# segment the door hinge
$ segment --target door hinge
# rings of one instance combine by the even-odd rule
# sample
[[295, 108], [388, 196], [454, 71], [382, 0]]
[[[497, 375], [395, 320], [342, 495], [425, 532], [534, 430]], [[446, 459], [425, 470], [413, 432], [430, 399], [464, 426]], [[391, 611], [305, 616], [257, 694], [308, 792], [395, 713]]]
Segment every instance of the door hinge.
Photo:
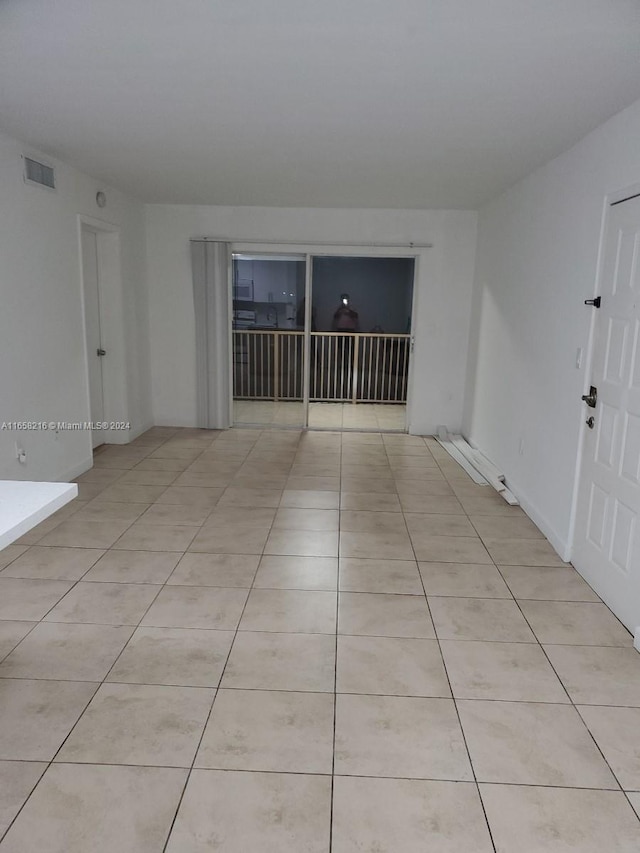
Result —
[[102, 348], [98, 348], [96, 352], [97, 356], [101, 357], [106, 355], [106, 351], [103, 349]]
[[593, 299], [588, 299], [584, 301], [584, 305], [591, 306], [597, 308], [601, 308], [601, 298], [602, 297], [598, 296]]

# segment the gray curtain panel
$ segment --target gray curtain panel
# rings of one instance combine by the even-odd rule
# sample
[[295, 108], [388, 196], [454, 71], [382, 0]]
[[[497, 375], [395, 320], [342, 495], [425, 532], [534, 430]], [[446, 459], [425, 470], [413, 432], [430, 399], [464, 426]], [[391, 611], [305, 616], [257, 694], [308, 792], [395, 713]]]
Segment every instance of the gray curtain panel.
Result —
[[224, 429], [230, 426], [229, 415], [229, 315], [228, 311], [229, 291], [228, 284], [231, 255], [229, 243], [200, 240], [191, 240], [191, 249], [195, 318], [196, 347], [197, 407], [197, 427], [212, 429]]

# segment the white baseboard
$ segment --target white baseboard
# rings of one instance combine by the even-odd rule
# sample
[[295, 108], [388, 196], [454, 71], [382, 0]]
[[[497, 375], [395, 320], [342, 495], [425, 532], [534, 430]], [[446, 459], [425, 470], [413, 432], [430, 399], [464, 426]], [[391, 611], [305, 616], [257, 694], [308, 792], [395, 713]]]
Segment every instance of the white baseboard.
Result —
[[[56, 479], [62, 482], [69, 482], [89, 470], [93, 467], [93, 455], [72, 466], [61, 473]], [[151, 428], [152, 424], [145, 424], [128, 431], [113, 432], [120, 437], [126, 436], [126, 441], [108, 442], [113, 444], [126, 445]]]
[[522, 494], [512, 483], [509, 487], [517, 496], [523, 510], [546, 537], [554, 549], [564, 562], [570, 562], [570, 558], [571, 550], [566, 540], [557, 533], [547, 518], [538, 511]]
[[190, 418], [178, 417], [169, 419], [169, 420], [162, 418], [155, 420], [152, 426], [164, 427], [187, 428], [197, 428], [195, 415]]
[[144, 424], [134, 428], [129, 431], [128, 438], [128, 443], [134, 440], [138, 437], [143, 434], [154, 426], [153, 422], [145, 422]]
[[[526, 514], [536, 525], [545, 536], [563, 561], [570, 562], [571, 552], [570, 546], [566, 539], [558, 534], [551, 523], [527, 498], [523, 491], [518, 488], [517, 484], [513, 483], [505, 472], [506, 478], [506, 485], [513, 493], [517, 498], [521, 507]], [[482, 452], [482, 449], [471, 439], [465, 435], [464, 437], [473, 448]]]
[[89, 457], [82, 461], [72, 466], [57, 477], [57, 480], [61, 482], [69, 482], [89, 470], [93, 467], [93, 457]]
[[104, 430], [104, 442], [108, 444], [117, 445], [125, 445], [131, 442], [140, 435], [147, 431], [154, 424], [151, 423], [133, 427], [128, 430]]

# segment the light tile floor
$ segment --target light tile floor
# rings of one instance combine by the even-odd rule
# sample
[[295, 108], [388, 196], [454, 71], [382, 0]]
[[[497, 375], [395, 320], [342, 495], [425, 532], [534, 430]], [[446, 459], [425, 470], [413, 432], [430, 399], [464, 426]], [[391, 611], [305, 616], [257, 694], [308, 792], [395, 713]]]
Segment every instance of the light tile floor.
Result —
[[[402, 404], [342, 403], [320, 402], [311, 402], [309, 406], [309, 427], [316, 429], [394, 431], [404, 432], [406, 428], [406, 406]], [[234, 422], [240, 425], [299, 426], [303, 424], [304, 412], [302, 403], [293, 401], [260, 401], [234, 400]]]
[[603, 853], [637, 853], [640, 846], [640, 683], [640, 660], [626, 631], [572, 568], [563, 563], [520, 509], [510, 507], [486, 487], [476, 486], [433, 440], [401, 435], [233, 429], [223, 433], [155, 428], [126, 447], [105, 447], [95, 456], [95, 467], [80, 478], [80, 498], [0, 554], [0, 836], [0, 853], [345, 853]]

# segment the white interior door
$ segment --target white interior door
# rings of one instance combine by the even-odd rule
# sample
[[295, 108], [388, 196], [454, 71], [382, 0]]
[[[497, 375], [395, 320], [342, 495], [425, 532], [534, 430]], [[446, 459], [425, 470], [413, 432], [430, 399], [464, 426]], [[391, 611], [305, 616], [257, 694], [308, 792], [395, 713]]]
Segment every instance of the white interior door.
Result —
[[577, 510], [574, 564], [625, 625], [633, 632], [640, 625], [640, 415], [640, 197], [612, 205], [605, 241], [602, 278], [600, 287], [601, 307], [597, 309], [591, 384], [597, 388], [596, 408], [585, 407], [585, 419], [593, 415], [593, 426], [585, 436]]
[[[97, 233], [83, 228], [82, 233], [82, 259], [87, 352], [88, 356], [90, 399], [90, 416], [93, 423], [104, 421], [104, 405], [102, 355], [103, 351], [102, 344], [100, 315], [99, 273]], [[92, 434], [92, 444], [94, 448], [104, 442], [103, 430], [93, 429]]]

